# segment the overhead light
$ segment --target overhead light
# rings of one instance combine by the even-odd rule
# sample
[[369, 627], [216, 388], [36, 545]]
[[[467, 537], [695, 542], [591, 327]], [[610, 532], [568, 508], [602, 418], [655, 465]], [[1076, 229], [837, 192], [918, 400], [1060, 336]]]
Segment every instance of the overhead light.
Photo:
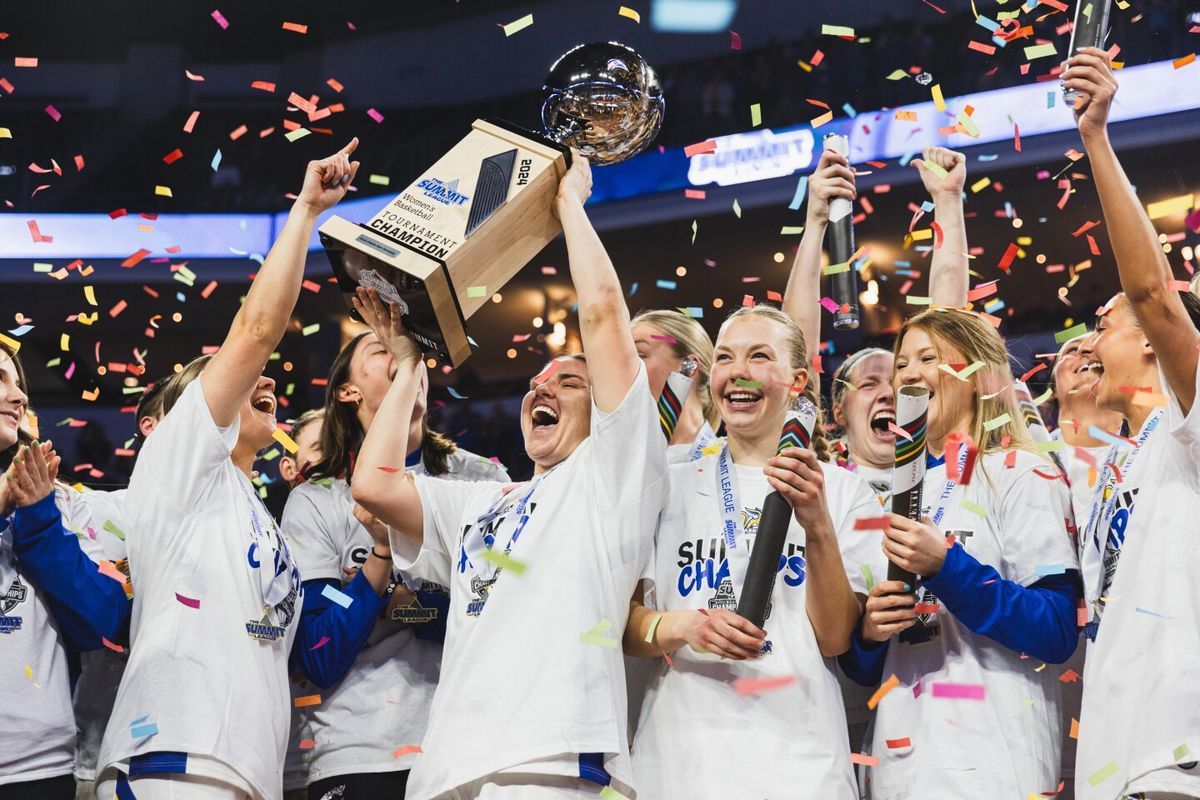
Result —
[[655, 30], [665, 32], [690, 33], [710, 33], [728, 30], [738, 7], [737, 0], [652, 0], [650, 26]]

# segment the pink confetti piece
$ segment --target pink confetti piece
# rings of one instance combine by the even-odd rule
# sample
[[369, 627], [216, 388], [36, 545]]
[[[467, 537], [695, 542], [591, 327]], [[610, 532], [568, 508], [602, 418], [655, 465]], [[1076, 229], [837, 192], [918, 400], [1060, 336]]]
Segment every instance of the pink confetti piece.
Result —
[[830, 313], [836, 313], [839, 309], [838, 303], [829, 297], [821, 297], [820, 303], [824, 309]]
[[876, 768], [880, 762], [880, 758], [860, 753], [852, 753], [850, 756], [850, 760], [852, 764], [858, 764]]
[[327, 644], [331, 640], [329, 636], [323, 636], [314, 646], [310, 648], [310, 652], [320, 648]]
[[734, 681], [734, 688], [738, 695], [755, 695], [777, 690], [795, 683], [797, 679], [795, 676], [781, 676], [779, 677], [757, 678], [740, 678]]
[[193, 73], [190, 71], [185, 69], [185, 74], [188, 79], [192, 81], [199, 82], [204, 82], [206, 79], [201, 75]]
[[402, 756], [415, 753], [419, 754], [424, 752], [420, 746], [410, 745], [401, 747], [394, 751], [394, 758], [398, 758]]
[[740, 50], [742, 45], [741, 36], [737, 32], [730, 30], [730, 48], [733, 50]]
[[187, 597], [177, 592], [175, 595], [178, 602], [188, 607], [195, 609], [200, 609], [200, 600]]
[[47, 114], [56, 122], [60, 121], [62, 117], [61, 113], [51, 104], [48, 104], [44, 109]]
[[298, 749], [303, 750], [310, 750], [315, 748], [316, 743], [314, 739], [301, 739], [298, 744]]
[[14, 66], [18, 68], [36, 68], [38, 65], [38, 57], [14, 57]]
[[893, 422], [888, 422], [888, 429], [896, 435], [910, 442], [912, 441], [912, 437], [904, 429], [899, 427]]
[[214, 9], [211, 14], [212, 19], [223, 29], [228, 29], [229, 23], [222, 13], [218, 10]]
[[200, 113], [199, 109], [191, 112], [191, 113], [182, 130], [186, 133], [192, 133], [195, 125], [198, 120]]
[[982, 684], [942, 683], [932, 683], [932, 696], [938, 698], [976, 700], [984, 700], [986, 687]]
[[372, 107], [368, 108], [366, 112], [369, 117], [378, 124], [383, 122], [384, 116], [378, 111]]
[[716, 152], [717, 144], [713, 139], [702, 142], [686, 146], [684, 151], [685, 157], [690, 158], [697, 155], [706, 154]]
[[85, 166], [85, 163], [83, 155], [74, 155], [74, 162], [77, 172], [82, 172]]

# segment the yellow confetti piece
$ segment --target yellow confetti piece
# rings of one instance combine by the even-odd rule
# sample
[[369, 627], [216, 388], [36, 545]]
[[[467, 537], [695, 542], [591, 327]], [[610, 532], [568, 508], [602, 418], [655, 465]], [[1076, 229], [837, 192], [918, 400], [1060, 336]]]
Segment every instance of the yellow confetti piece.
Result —
[[948, 364], [939, 364], [939, 369], [961, 381], [965, 382], [968, 377], [984, 366], [984, 362], [980, 360], [973, 363], [965, 367], [960, 371], [956, 371], [953, 367]]
[[312, 132], [306, 128], [302, 127], [285, 134], [285, 138], [290, 142], [294, 142], [308, 135]]
[[797, 235], [802, 234], [804, 230], [804, 226], [782, 226], [780, 233], [782, 235]]
[[276, 428], [273, 432], [272, 437], [278, 442], [290, 453], [296, 453], [300, 449], [298, 445], [287, 432], [280, 428]]
[[84, 288], [85, 299], [90, 305], [94, 306], [98, 305], [95, 298], [94, 291], [94, 287], [91, 285], [86, 285]]
[[742, 215], [741, 208], [739, 204], [737, 199], [735, 198], [732, 206], [734, 214], [740, 219]]
[[1157, 407], [1166, 406], [1168, 402], [1167, 397], [1160, 393], [1135, 392], [1131, 405], [1149, 407]]
[[1194, 194], [1186, 194], [1163, 201], [1151, 203], [1146, 206], [1147, 214], [1152, 220], [1179, 213], [1186, 213], [1194, 206]]
[[168, 197], [173, 197], [172, 191], [170, 187], [162, 185], [156, 185], [154, 191], [155, 195], [159, 196]]
[[948, 173], [945, 169], [935, 162], [927, 160], [922, 160], [921, 167], [928, 170], [941, 178], [947, 177]]
[[370, 184], [376, 185], [387, 186], [390, 184], [390, 177], [376, 174], [371, 174], [368, 179]]
[[822, 35], [841, 36], [855, 36], [854, 28], [845, 26], [827, 25], [822, 25], [821, 31]]
[[0, 127], [0, 138], [13, 139], [10, 129], [4, 127]]
[[850, 270], [850, 262], [840, 262], [842, 263], [827, 265], [829, 266], [822, 267], [822, 274], [826, 276], [846, 272]]
[[1110, 761], [1109, 763], [1097, 770], [1088, 777], [1088, 781], [1091, 786], [1096, 786], [1116, 774], [1120, 770], [1114, 761]]
[[885, 78], [888, 80], [899, 80], [908, 77], [908, 75], [905, 71], [900, 69], [896, 69]]
[[899, 685], [899, 679], [893, 674], [879, 687], [868, 701], [867, 705], [869, 710], [874, 710], [885, 696]]
[[758, 102], [750, 105], [751, 127], [758, 127], [761, 123], [761, 106]]
[[602, 800], [629, 800], [629, 798], [620, 792], [612, 788], [610, 784], [603, 787], [598, 797]]
[[994, 430], [1011, 421], [1011, 416], [1007, 413], [1004, 414], [984, 422], [984, 429], [989, 432]]
[[1045, 442], [1035, 442], [1035, 450], [1041, 454], [1046, 454], [1052, 452], [1065, 450], [1065, 443], [1061, 440], [1052, 440]]
[[662, 619], [663, 615], [661, 613], [655, 615], [654, 619], [651, 622], [647, 632], [643, 640], [648, 644], [652, 644], [658, 626]]
[[914, 230], [910, 235], [913, 241], [920, 241], [930, 239], [932, 236], [932, 229], [929, 228]]
[[490, 548], [483, 551], [481, 557], [486, 561], [494, 565], [499, 568], [510, 570], [519, 575], [524, 573], [527, 568], [527, 564], [514, 559], [502, 552]]
[[972, 193], [978, 193], [991, 184], [991, 181], [989, 177], [984, 177], [971, 184], [970, 188]]
[[625, 6], [619, 8], [619, 15], [631, 19], [640, 25], [640, 14], [635, 10]]
[[69, 351], [69, 347], [70, 335], [66, 333], [62, 333], [60, 336], [60, 349], [65, 352]]
[[1058, 55], [1054, 43], [1047, 43], [1024, 47], [1024, 54], [1027, 61], [1031, 61], [1040, 58]]
[[506, 37], [509, 37], [526, 28], [532, 25], [534, 21], [533, 14], [531, 13], [512, 22], [502, 26]]
[[9, 349], [14, 353], [19, 352], [21, 346], [20, 342], [0, 332], [0, 341]]
[[1181, 744], [1173, 749], [1173, 757], [1176, 762], [1180, 762], [1187, 756], [1190, 754], [1190, 748], [1185, 744]]
[[934, 84], [931, 89], [932, 98], [935, 104], [935, 108], [939, 111], [946, 111], [946, 106], [940, 84]]
[[965, 499], [960, 502], [960, 507], [967, 511], [968, 511], [981, 517], [986, 517], [988, 513], [988, 509], [970, 500]]
[[301, 331], [303, 336], [309, 336], [314, 334], [318, 332], [320, 328], [320, 323], [314, 323], [303, 327]]
[[479, 285], [477, 286], [470, 286], [467, 290], [467, 297], [472, 298], [484, 297], [488, 294], [486, 286]]
[[31, 666], [27, 665], [25, 667], [25, 674], [27, 679], [31, 681], [33, 680], [33, 672]]

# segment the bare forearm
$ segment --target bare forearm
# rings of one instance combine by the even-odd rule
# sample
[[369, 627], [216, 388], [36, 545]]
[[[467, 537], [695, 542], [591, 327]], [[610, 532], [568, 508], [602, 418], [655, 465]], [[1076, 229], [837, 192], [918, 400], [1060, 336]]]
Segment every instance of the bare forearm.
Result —
[[968, 248], [964, 215], [961, 196], [939, 195], [934, 197], [935, 209], [935, 219], [942, 233], [942, 243], [933, 250], [930, 269], [930, 299], [934, 306], [961, 308], [967, 304], [969, 277]]
[[791, 268], [783, 299], [783, 309], [801, 329], [810, 354], [815, 354], [820, 340], [821, 318], [820, 293], [821, 259], [826, 222], [808, 220]]
[[392, 575], [390, 551], [381, 552], [380, 555], [386, 555], [387, 559], [378, 557], [374, 553], [380, 546], [375, 545], [362, 568], [363, 574], [377, 594], [382, 596], [390, 582]]
[[314, 208], [297, 201], [289, 213], [280, 235], [270, 250], [262, 266], [233, 322], [233, 327], [246, 332], [264, 345], [268, 354], [275, 348], [285, 332], [301, 288], [308, 244], [318, 215]]
[[558, 207], [567, 247], [571, 278], [577, 294], [581, 325], [585, 330], [589, 323], [606, 320], [614, 316], [622, 317], [628, 325], [628, 314], [619, 279], [609, 256], [580, 203], [569, 200], [558, 203]]
[[838, 656], [849, 648], [851, 634], [859, 619], [860, 611], [859, 603], [845, 575], [843, 560], [831, 525], [828, 531], [810, 532], [806, 538], [806, 585], [805, 589], [807, 612], [823, 656]]
[[623, 649], [627, 655], [653, 658], [676, 651], [686, 643], [681, 630], [682, 615], [696, 613], [689, 611], [678, 611], [660, 612], [647, 607], [634, 599], [631, 603], [629, 618], [623, 639]]
[[420, 498], [412, 481], [396, 473], [396, 459], [403, 459], [406, 452], [409, 426], [419, 388], [419, 362], [400, 363], [395, 378], [376, 414], [365, 438], [356, 463], [352, 486], [354, 499], [383, 522], [399, 529], [408, 536], [420, 537], [420, 526], [414, 531], [410, 530], [413, 515], [408, 508], [415, 501], [418, 511], [414, 518], [419, 519]]

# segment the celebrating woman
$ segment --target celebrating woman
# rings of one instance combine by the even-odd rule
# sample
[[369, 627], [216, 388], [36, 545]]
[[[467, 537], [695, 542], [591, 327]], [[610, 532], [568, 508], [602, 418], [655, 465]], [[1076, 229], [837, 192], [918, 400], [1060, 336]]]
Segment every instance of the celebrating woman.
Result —
[[1090, 618], [1084, 633], [1094, 641], [1087, 654], [1078, 757], [1077, 797], [1086, 800], [1185, 798], [1200, 796], [1200, 726], [1193, 711], [1200, 701], [1196, 678], [1200, 677], [1200, 587], [1194, 568], [1200, 511], [1200, 413], [1197, 409], [1200, 302], [1174, 276], [1151, 223], [1113, 150], [1107, 130], [1109, 112], [1117, 87], [1108, 52], [1084, 47], [1064, 64], [1064, 86], [1081, 94], [1074, 113], [1086, 149], [1123, 290], [1100, 311], [1095, 332], [1079, 348], [1091, 372], [1098, 376], [1094, 389], [1097, 405], [1125, 416], [1133, 443], [1123, 454], [1112, 453], [1106, 458], [1094, 502], [1080, 536]]
[[[344, 582], [366, 581], [377, 596], [380, 610], [374, 628], [344, 675], [331, 675], [321, 704], [307, 711], [314, 745], [308, 759], [308, 793], [311, 800], [318, 800], [331, 792], [340, 799], [403, 797], [409, 772], [418, 751], [402, 747], [423, 742], [432, 697], [437, 684], [448, 603], [444, 587], [412, 579], [394, 570], [388, 547], [372, 547], [372, 535], [355, 515], [350, 486], [359, 449], [398, 370], [397, 354], [407, 353], [403, 335], [389, 326], [387, 311], [376, 295], [360, 289], [354, 305], [373, 330], [358, 335], [343, 347], [329, 371], [319, 451], [324, 455], [309, 469], [310, 480], [291, 491], [281, 524], [305, 581], [306, 597], [320, 596], [327, 586], [341, 591]], [[404, 427], [407, 437], [401, 452], [410, 454], [413, 471], [443, 479], [508, 481], [505, 471], [487, 459], [468, 452], [429, 428], [425, 417], [427, 380], [422, 370], [413, 415]]]
[[[666, 488], [666, 456], [655, 404], [631, 334], [628, 313], [617, 275], [582, 207], [592, 184], [587, 163], [579, 154], [560, 184], [555, 207], [564, 229], [586, 355], [555, 358], [531, 383], [521, 409], [521, 428], [536, 473], [530, 482], [513, 486], [492, 482], [462, 483], [398, 471], [419, 389], [422, 356], [413, 345], [397, 356], [397, 374], [363, 444], [352, 488], [355, 499], [392, 528], [390, 546], [396, 565], [414, 576], [450, 587], [450, 607], [440, 683], [434, 697], [428, 728], [408, 784], [408, 798], [595, 798], [605, 785], [630, 796], [623, 664], [613, 636], [623, 630], [633, 589], [647, 559]], [[390, 325], [400, 330], [399, 310], [390, 307]]]
[[[721, 452], [671, 467], [671, 493], [658, 530], [646, 599], [635, 597], [624, 639], [626, 652], [659, 659], [661, 667], [647, 694], [633, 749], [637, 786], [648, 797], [785, 797], [804, 786], [819, 788], [822, 797], [855, 798], [841, 698], [831, 659], [846, 649], [862, 608], [856, 592], [866, 594], [863, 566], [881, 568], [877, 534], [855, 529], [855, 519], [879, 516], [878, 502], [864, 480], [824, 462], [828, 448], [818, 424], [811, 450], [794, 447], [776, 452], [794, 387], [806, 387], [805, 400], [814, 402], [803, 335], [786, 314], [767, 305], [736, 310], [725, 322], [716, 341], [711, 393], [729, 432]], [[770, 635], [734, 612], [765, 497], [774, 489], [783, 494], [794, 510], [766, 622]], [[752, 686], [774, 681], [786, 684], [761, 697]], [[735, 547], [721, 533], [731, 526], [736, 533]], [[720, 736], [720, 758], [713, 757], [713, 736]]]
[[306, 253], [316, 217], [343, 197], [359, 166], [350, 161], [357, 139], [333, 156], [308, 163], [304, 183], [285, 224], [232, 323], [224, 344], [214, 356], [191, 363], [171, 381], [163, 396], [165, 416], [141, 452], [126, 496], [127, 542], [135, 586], [130, 657], [100, 751], [100, 797], [130, 792], [141, 800], [200, 797], [279, 798], [289, 718], [287, 663], [303, 598], [299, 574], [279, 530], [258, 497], [249, 477], [258, 451], [272, 442], [275, 425], [274, 382], [260, 374], [290, 321], [302, 280]]
[[[930, 391], [927, 423], [929, 460], [923, 488], [924, 516], [919, 522], [892, 513], [883, 546], [890, 561], [922, 578], [917, 590], [898, 581], [881, 581], [872, 588], [853, 648], [840, 662], [863, 685], [880, 683], [882, 675], [895, 675], [897, 681], [877, 705], [871, 752], [880, 762], [870, 770], [870, 797], [882, 800], [923, 794], [933, 797], [1013, 797], [1054, 790], [1059, 781], [1060, 715], [1058, 674], [1032, 668], [1022, 654], [1058, 664], [1069, 658], [1076, 644], [1075, 601], [1078, 594], [1078, 566], [1068, 528], [1071, 512], [1068, 492], [1053, 464], [1037, 455], [1012, 391], [1013, 380], [1004, 344], [994, 329], [975, 314], [954, 310], [924, 311], [904, 323], [897, 337], [895, 387], [918, 386]], [[956, 374], [964, 365], [979, 365], [968, 377]]]

